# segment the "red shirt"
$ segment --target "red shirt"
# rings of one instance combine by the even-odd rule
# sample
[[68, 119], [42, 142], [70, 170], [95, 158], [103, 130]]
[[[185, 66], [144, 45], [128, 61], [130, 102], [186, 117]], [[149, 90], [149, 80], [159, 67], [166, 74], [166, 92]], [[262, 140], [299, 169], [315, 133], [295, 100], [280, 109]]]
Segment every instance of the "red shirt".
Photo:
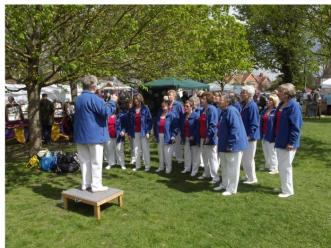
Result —
[[141, 118], [140, 111], [139, 113], [135, 113], [135, 132], [141, 132]]
[[165, 118], [160, 117], [159, 128], [159, 133], [164, 133], [165, 122]]
[[268, 116], [266, 112], [262, 117], [262, 133], [265, 134], [266, 134], [267, 128]]
[[200, 131], [199, 129], [200, 137], [202, 138], [206, 138], [206, 114], [204, 113], [202, 113], [200, 117]]
[[108, 122], [108, 126], [109, 136], [112, 138], [116, 138], [116, 126], [115, 128], [116, 120], [116, 116], [114, 115], [110, 116], [109, 115]]
[[186, 137], [190, 137], [189, 124], [188, 118], [187, 120], [186, 118], [184, 125], [184, 135], [185, 139]]
[[277, 136], [279, 132], [280, 120], [282, 112], [283, 111], [278, 110], [276, 114], [276, 122], [275, 126], [276, 124], [275, 131], [275, 132]]

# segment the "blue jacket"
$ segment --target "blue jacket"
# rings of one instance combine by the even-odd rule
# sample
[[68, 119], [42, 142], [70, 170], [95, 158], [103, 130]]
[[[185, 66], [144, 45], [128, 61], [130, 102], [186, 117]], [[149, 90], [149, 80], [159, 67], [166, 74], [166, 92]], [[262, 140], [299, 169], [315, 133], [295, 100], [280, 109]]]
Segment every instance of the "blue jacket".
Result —
[[[174, 113], [170, 112], [168, 112], [165, 119], [164, 136], [164, 144], [171, 144], [171, 137], [176, 137], [177, 133], [176, 131], [178, 128], [176, 125], [175, 117]], [[154, 134], [156, 138], [157, 143], [159, 143], [159, 133], [160, 123], [160, 119], [162, 112], [162, 110], [160, 110], [157, 115], [154, 122]]]
[[123, 111], [120, 111], [116, 116], [116, 121], [115, 125], [116, 133], [116, 141], [117, 143], [126, 141], [125, 140], [125, 136], [121, 136], [120, 134], [123, 130], [124, 134], [126, 131], [127, 122], [126, 117], [127, 119], [127, 113]]
[[[150, 111], [148, 107], [144, 105], [141, 105], [141, 112], [140, 110], [141, 118], [141, 136], [144, 137], [145, 137], [148, 132], [149, 134], [152, 128], [152, 119]], [[128, 124], [127, 131], [128, 129], [128, 133], [133, 139], [135, 136], [135, 108], [133, 107], [129, 110], [128, 117]]]
[[[206, 145], [217, 145], [218, 143], [217, 131], [218, 117], [219, 117], [218, 114], [219, 113], [216, 107], [210, 104], [208, 104], [208, 107], [206, 113], [206, 122], [207, 132], [207, 136], [209, 139], [209, 143], [206, 143]], [[200, 113], [200, 116], [202, 112], [203, 114], [204, 109], [202, 109]]]
[[242, 110], [242, 107], [240, 103], [239, 102], [235, 102], [235, 103], [231, 105], [234, 106], [239, 112], [240, 114]]
[[109, 136], [107, 122], [108, 116], [112, 114], [116, 110], [116, 106], [114, 102], [110, 101], [106, 103], [98, 96], [90, 91], [84, 90], [81, 95], [77, 97], [75, 104], [74, 125], [74, 142], [78, 144], [98, 144], [105, 143], [109, 140]]
[[[290, 99], [288, 105], [284, 108], [283, 108], [280, 120], [279, 127], [279, 132], [275, 139], [275, 148], [281, 148], [285, 149], [288, 145], [292, 145], [295, 149], [299, 148], [300, 144], [300, 137], [301, 129], [303, 121], [302, 120], [302, 116], [300, 107], [298, 103], [295, 99]], [[276, 114], [279, 109], [282, 103], [277, 107]]]
[[261, 114], [260, 121], [260, 135], [261, 139], [265, 140], [269, 142], [274, 142], [274, 125], [276, 118], [276, 114], [275, 116], [276, 110], [277, 109], [272, 109], [270, 113], [269, 114], [267, 122], [267, 128], [266, 133], [264, 136], [262, 133], [262, 116], [266, 113], [267, 109], [266, 107], [262, 112]]
[[241, 116], [244, 124], [247, 136], [248, 137], [250, 141], [252, 141], [260, 139], [260, 132], [259, 128], [260, 122], [259, 114], [259, 110], [256, 104], [253, 100], [251, 100], [244, 106], [241, 112]]
[[[180, 117], [181, 119], [183, 114], [184, 110], [183, 112], [183, 107], [182, 103], [178, 101], [174, 101], [172, 106], [172, 110], [169, 112], [172, 112], [174, 114], [175, 120], [178, 124], [180, 120]], [[179, 124], [175, 125], [178, 127], [177, 131], [178, 133], [180, 132], [179, 127]]]
[[[199, 125], [199, 114], [196, 112], [192, 112], [188, 119], [189, 125], [189, 131], [191, 136], [193, 136], [193, 140], [189, 141], [191, 146], [196, 145], [200, 145]], [[185, 115], [183, 115], [180, 121], [181, 139], [181, 143], [185, 143], [184, 131], [185, 121]]]
[[218, 130], [218, 152], [236, 152], [241, 151], [246, 149], [248, 145], [248, 142], [245, 129], [239, 112], [233, 105], [229, 105], [226, 109], [222, 110], [219, 123], [220, 123], [220, 127]]

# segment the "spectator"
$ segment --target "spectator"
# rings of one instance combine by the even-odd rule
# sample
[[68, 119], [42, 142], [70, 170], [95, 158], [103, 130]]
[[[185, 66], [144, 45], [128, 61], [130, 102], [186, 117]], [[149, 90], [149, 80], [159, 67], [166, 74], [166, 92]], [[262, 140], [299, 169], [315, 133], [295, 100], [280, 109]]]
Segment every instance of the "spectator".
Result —
[[104, 144], [109, 141], [109, 136], [107, 128], [107, 122], [108, 116], [114, 112], [116, 108], [115, 102], [117, 101], [117, 96], [112, 94], [111, 98], [112, 100], [106, 103], [98, 96], [95, 93], [97, 86], [97, 78], [94, 76], [85, 76], [83, 80], [83, 91], [81, 95], [77, 97], [75, 106], [74, 125], [74, 141], [77, 145], [77, 150], [81, 168], [82, 180], [81, 190], [85, 190], [91, 188], [92, 192], [103, 191], [108, 189], [108, 187], [102, 185], [102, 172], [103, 150]]
[[45, 144], [49, 144], [51, 140], [51, 134], [52, 126], [54, 119], [54, 106], [52, 102], [48, 99], [48, 96], [45, 92], [43, 95], [42, 93], [42, 98], [39, 105], [39, 110], [40, 120], [42, 131], [42, 137], [45, 143]]

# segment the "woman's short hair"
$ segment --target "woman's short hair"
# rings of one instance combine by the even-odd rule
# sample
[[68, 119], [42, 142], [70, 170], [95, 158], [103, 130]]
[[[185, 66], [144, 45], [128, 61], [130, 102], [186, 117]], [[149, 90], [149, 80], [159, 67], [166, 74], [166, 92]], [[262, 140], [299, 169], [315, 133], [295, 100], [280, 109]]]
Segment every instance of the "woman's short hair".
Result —
[[170, 94], [176, 96], [177, 94], [175, 90], [168, 90], [167, 93], [168, 96]]
[[212, 93], [210, 92], [204, 92], [201, 97], [206, 97], [207, 103], [209, 104], [213, 104], [214, 102], [214, 98]]
[[252, 97], [255, 95], [255, 90], [254, 86], [250, 85], [244, 85], [241, 89], [242, 91], [246, 91], [249, 96]]
[[269, 96], [269, 100], [272, 100], [275, 108], [276, 107], [278, 106], [280, 101], [277, 95], [276, 94], [272, 94]]
[[188, 99], [194, 103], [194, 108], [198, 107], [200, 103], [200, 98], [197, 96], [193, 96]]
[[89, 75], [85, 76], [82, 80], [82, 86], [83, 90], [89, 90], [92, 85], [97, 85], [98, 81], [97, 77], [93, 75]]
[[137, 95], [136, 93], [133, 97], [133, 99], [137, 99], [140, 103], [144, 104], [144, 100], [143, 96], [139, 93]]
[[293, 84], [289, 83], [284, 83], [286, 84], [281, 84], [278, 88], [278, 90], [281, 90], [284, 94], [289, 96], [291, 98], [295, 96], [296, 94], [295, 86]]

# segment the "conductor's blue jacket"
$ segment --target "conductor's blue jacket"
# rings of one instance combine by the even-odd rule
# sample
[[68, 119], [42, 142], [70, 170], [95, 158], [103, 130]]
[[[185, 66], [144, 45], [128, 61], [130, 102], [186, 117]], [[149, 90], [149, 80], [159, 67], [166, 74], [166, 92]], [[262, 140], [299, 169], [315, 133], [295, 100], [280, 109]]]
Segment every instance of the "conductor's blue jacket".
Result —
[[75, 104], [74, 125], [74, 131], [73, 135], [75, 143], [80, 144], [100, 144], [108, 142], [109, 138], [108, 127], [107, 121], [110, 114], [111, 116], [116, 109], [115, 102], [111, 101], [107, 103], [103, 101], [100, 97], [93, 93], [87, 90], [84, 90], [81, 95], [77, 97]]

